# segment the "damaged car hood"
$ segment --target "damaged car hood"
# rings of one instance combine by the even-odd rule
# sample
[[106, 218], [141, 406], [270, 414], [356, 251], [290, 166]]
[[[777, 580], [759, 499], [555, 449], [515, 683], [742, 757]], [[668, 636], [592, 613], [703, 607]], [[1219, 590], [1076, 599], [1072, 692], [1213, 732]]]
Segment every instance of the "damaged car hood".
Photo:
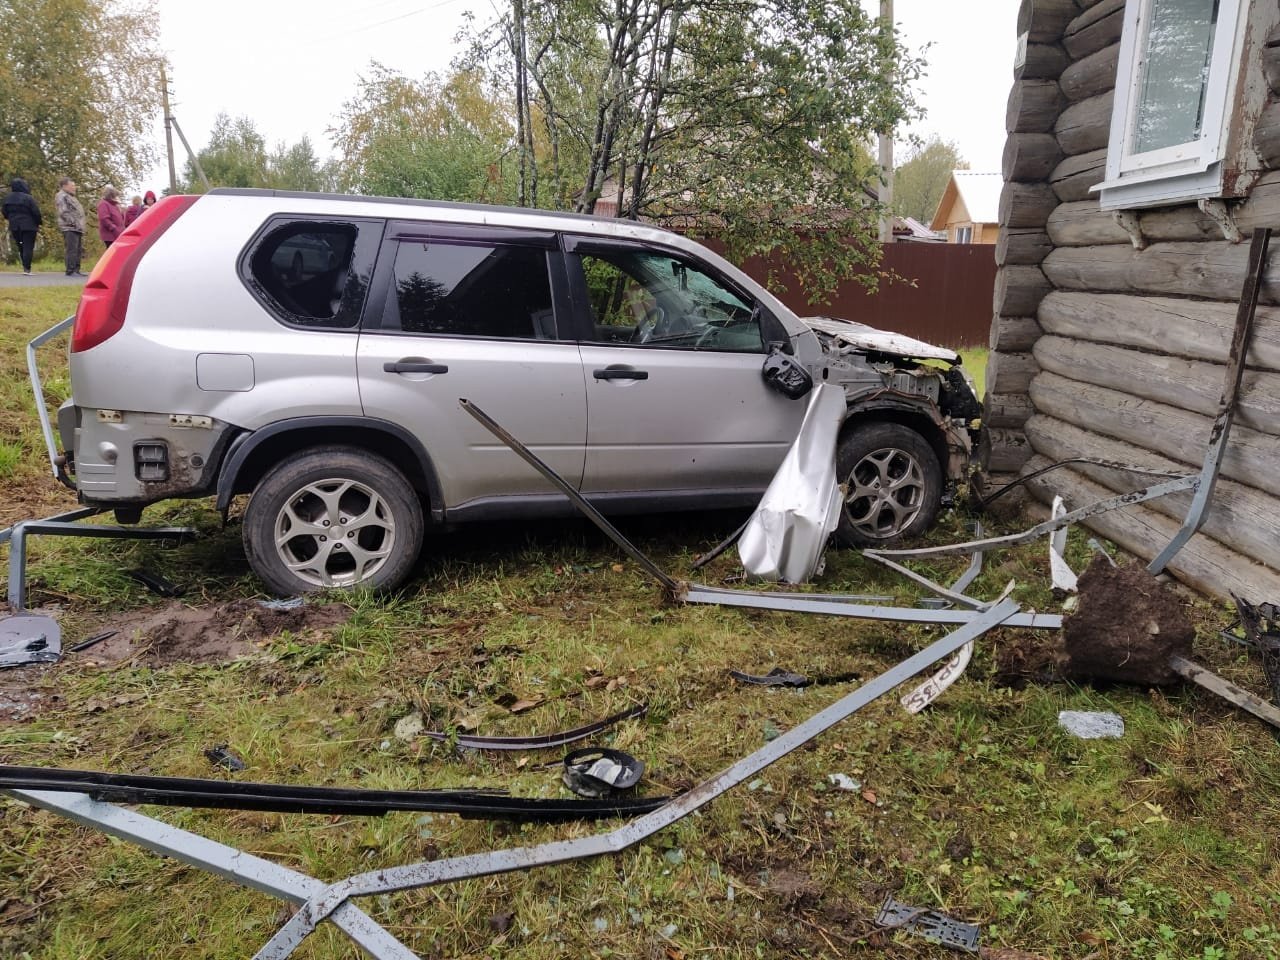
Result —
[[829, 317], [802, 317], [801, 320], [817, 333], [827, 335], [846, 345], [860, 350], [897, 355], [905, 358], [943, 360], [955, 365], [960, 361], [959, 355], [954, 351], [900, 334], [880, 330], [857, 322]]

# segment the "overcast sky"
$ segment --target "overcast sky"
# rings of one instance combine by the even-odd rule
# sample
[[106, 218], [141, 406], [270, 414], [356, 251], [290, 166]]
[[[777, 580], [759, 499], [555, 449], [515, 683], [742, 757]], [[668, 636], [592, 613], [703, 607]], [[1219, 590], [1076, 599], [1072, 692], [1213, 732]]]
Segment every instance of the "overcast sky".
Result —
[[[456, 51], [454, 39], [468, 11], [483, 23], [495, 14], [491, 0], [371, 0], [359, 6], [343, 0], [223, 0], [214, 8], [184, 0], [157, 0], [161, 43], [172, 64], [173, 111], [195, 150], [206, 143], [217, 113], [250, 116], [271, 145], [309, 135], [321, 156], [333, 151], [326, 131], [372, 59], [410, 76], [447, 69]], [[1017, 0], [895, 0], [895, 17], [910, 47], [918, 51], [927, 44], [928, 75], [919, 84], [918, 95], [929, 114], [909, 131], [923, 137], [935, 132], [956, 143], [974, 170], [999, 171], [1004, 139], [1003, 122], [1014, 54]], [[167, 186], [167, 171], [162, 158], [148, 183], [131, 185], [130, 191]], [[163, 153], [163, 129], [157, 117], [154, 133]], [[175, 141], [181, 177], [183, 158], [180, 144]], [[862, 0], [869, 10], [878, 9], [878, 0]]]

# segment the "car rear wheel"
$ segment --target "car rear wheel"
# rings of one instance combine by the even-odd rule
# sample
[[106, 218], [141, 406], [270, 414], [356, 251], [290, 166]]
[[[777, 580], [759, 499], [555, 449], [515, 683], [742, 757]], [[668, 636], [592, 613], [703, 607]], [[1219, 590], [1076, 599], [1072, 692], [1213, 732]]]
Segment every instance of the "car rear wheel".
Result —
[[848, 486], [837, 535], [844, 544], [856, 547], [882, 547], [919, 536], [931, 526], [939, 510], [943, 488], [941, 467], [931, 446], [918, 432], [901, 424], [880, 422], [858, 425], [846, 432], [837, 449], [837, 478]]
[[379, 455], [347, 447], [320, 447], [301, 452], [271, 469], [256, 486], [244, 516], [244, 545], [252, 568], [274, 593], [291, 595], [333, 588], [367, 587], [375, 589], [392, 589], [406, 579], [422, 547], [423, 517], [420, 503], [411, 485], [397, 468]]

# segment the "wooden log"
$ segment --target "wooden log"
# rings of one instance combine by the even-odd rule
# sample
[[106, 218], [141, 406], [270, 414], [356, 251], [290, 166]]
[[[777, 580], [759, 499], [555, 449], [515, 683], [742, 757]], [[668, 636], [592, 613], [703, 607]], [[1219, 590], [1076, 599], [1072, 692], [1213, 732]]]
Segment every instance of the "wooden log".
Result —
[[1044, 296], [1052, 290], [1052, 286], [1039, 266], [1014, 266], [1006, 265], [997, 271], [993, 301], [993, 313], [1005, 316], [1033, 316]]
[[1264, 108], [1258, 119], [1254, 133], [1254, 147], [1265, 165], [1271, 169], [1280, 168], [1280, 99], [1272, 98]]
[[[1171, 294], [1221, 300], [1238, 300], [1246, 271], [1249, 245], [1219, 241], [1198, 243], [1178, 242], [1154, 244], [1141, 252], [1122, 245], [1055, 248], [1043, 261], [1041, 268], [1050, 282], [1060, 289], [1123, 293]], [[1261, 302], [1272, 304], [1280, 302], [1280, 257], [1270, 262], [1264, 275], [1260, 293]]]
[[1033, 43], [1028, 43], [1023, 62], [1014, 68], [1014, 79], [1045, 79], [1056, 80], [1071, 61], [1063, 48], [1057, 43]]
[[1280, 25], [1276, 25], [1268, 36], [1263, 46], [1262, 53], [1262, 62], [1264, 75], [1272, 92], [1280, 96]]
[[1037, 265], [1054, 248], [1049, 236], [1044, 230], [1036, 228], [1002, 228], [999, 233], [996, 245], [995, 258], [998, 266], [1011, 265]]
[[[1217, 485], [1202, 529], [1205, 534], [1230, 545], [1247, 556], [1280, 570], [1280, 503], [1271, 495], [1223, 478]], [[1089, 457], [1174, 473], [1190, 472], [1186, 467], [1166, 458], [1047, 416], [1036, 415], [1026, 423], [1025, 433], [1036, 453], [1055, 461], [1080, 457]], [[1072, 468], [1114, 492], [1126, 492], [1146, 485], [1151, 480], [1136, 474], [1081, 464]], [[1189, 491], [1151, 501], [1152, 508], [1179, 522], [1189, 513], [1193, 494]]]
[[1051, 131], [1065, 102], [1055, 80], [1021, 80], [1014, 83], [1008, 102], [1006, 114], [1006, 133], [1043, 133]]
[[996, 352], [989, 355], [986, 374], [986, 387], [992, 394], [1026, 394], [1032, 380], [1039, 372], [1039, 367], [1033, 355], [1027, 352]]
[[997, 315], [993, 318], [989, 343], [990, 350], [1004, 352], [1028, 352], [1042, 335], [1042, 330], [1035, 317], [1014, 317]]
[[1075, 0], [1022, 0], [1017, 14], [1017, 35], [1027, 34], [1029, 42], [1039, 44], [1060, 42], [1066, 26], [1078, 16], [1079, 10]]
[[1007, 137], [1002, 158], [1002, 173], [1006, 181], [1045, 181], [1064, 157], [1055, 136], [1049, 133], [1028, 134], [1011, 134]]
[[1027, 394], [989, 394], [984, 399], [983, 423], [994, 428], [1019, 428], [1033, 416], [1034, 408]]
[[993, 428], [984, 425], [980, 435], [978, 453], [979, 463], [983, 471], [995, 473], [1015, 473], [1031, 458], [1033, 452], [1022, 430]]
[[[1109, 212], [1101, 210], [1095, 197], [1086, 200], [1064, 204], [1055, 209], [1048, 218], [1047, 230], [1056, 247], [1131, 242], [1128, 233], [1119, 227]], [[1180, 241], [1221, 240], [1223, 236], [1220, 225], [1193, 205], [1183, 205], [1136, 212], [1144, 239], [1149, 243]], [[1245, 203], [1232, 205], [1232, 217], [1245, 237], [1258, 227], [1280, 227], [1280, 172], [1271, 172], [1258, 179]]]
[[[1176, 579], [1202, 593], [1228, 599], [1231, 592], [1256, 597], [1275, 597], [1280, 589], [1280, 576], [1265, 566], [1252, 561], [1204, 534], [1197, 534], [1173, 559], [1166, 570]], [[1166, 545], [1178, 529], [1179, 523], [1143, 503], [1102, 514], [1087, 521], [1085, 526], [1147, 562]], [[1062, 494], [1073, 509], [1111, 496], [1111, 491], [1071, 469], [1062, 469], [1028, 483], [1032, 495], [1047, 503], [1057, 494]], [[1033, 457], [1022, 469], [1029, 473], [1049, 464], [1043, 457]]]
[[1125, 0], [1102, 0], [1083, 12], [1068, 24], [1064, 31], [1062, 42], [1071, 58], [1077, 62], [1120, 40], [1123, 26]]
[[1043, 228], [1049, 215], [1057, 205], [1056, 195], [1048, 184], [1043, 182], [1007, 182], [1002, 189], [999, 202], [999, 223], [1002, 228]]
[[1085, 200], [1098, 195], [1090, 192], [1090, 188], [1102, 182], [1105, 178], [1106, 148], [1063, 159], [1050, 174], [1049, 181], [1060, 201], [1068, 202]]
[[1108, 143], [1114, 95], [1114, 91], [1107, 91], [1066, 107], [1057, 118], [1053, 128], [1064, 155], [1073, 156], [1104, 148]]
[[1114, 43], [1074, 63], [1062, 70], [1059, 78], [1060, 88], [1065, 98], [1073, 104], [1115, 89], [1120, 43]]
[[[1037, 411], [1154, 452], [1158, 452], [1195, 470], [1202, 464], [1212, 422], [1211, 418], [1118, 391], [1078, 382], [1050, 372], [1043, 372], [1034, 378], [1028, 391]], [[1280, 462], [1280, 438], [1237, 424], [1233, 427], [1222, 464], [1222, 475], [1274, 495], [1280, 495], [1280, 473], [1274, 466]]]
[[[1032, 351], [1041, 369], [1081, 382], [1114, 389], [1211, 417], [1217, 414], [1226, 374], [1226, 365], [1194, 360], [1050, 334], [1038, 338]], [[1280, 373], [1246, 370], [1243, 377], [1235, 421], [1264, 433], [1280, 435]]]
[[[1237, 304], [1158, 297], [1054, 291], [1041, 300], [1037, 318], [1043, 332], [1221, 364], [1225, 364], [1236, 320]], [[1260, 306], [1257, 311], [1247, 363], [1251, 368], [1275, 372], [1280, 371], [1280, 307]]]

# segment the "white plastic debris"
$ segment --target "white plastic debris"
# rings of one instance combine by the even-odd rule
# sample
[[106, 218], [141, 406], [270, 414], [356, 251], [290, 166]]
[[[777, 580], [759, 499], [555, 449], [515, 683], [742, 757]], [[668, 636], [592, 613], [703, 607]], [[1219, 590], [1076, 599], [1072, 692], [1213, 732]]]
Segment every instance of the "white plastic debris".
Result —
[[1119, 715], [1111, 712], [1069, 711], [1059, 711], [1058, 719], [1059, 725], [1073, 735], [1083, 739], [1121, 738], [1125, 731], [1124, 721]]
[[925, 681], [900, 698], [900, 703], [909, 714], [918, 714], [940, 696], [949, 686], [953, 684], [966, 669], [972, 657], [974, 646], [972, 641], [962, 647], [934, 674]]
[[827, 780], [839, 790], [852, 792], [860, 790], [862, 786], [861, 782], [842, 773], [827, 774]]
[[[1053, 590], [1068, 593], [1077, 592], [1077, 576], [1070, 568], [1064, 557], [1067, 538], [1067, 528], [1063, 527], [1049, 534], [1049, 557]], [[1055, 496], [1050, 516], [1055, 520], [1067, 513], [1062, 496]]]
[[838, 433], [846, 412], [845, 391], [831, 384], [821, 384], [814, 388], [800, 431], [743, 532], [738, 545], [740, 558], [750, 578], [800, 584], [809, 581], [821, 567], [827, 542], [839, 522], [842, 494], [836, 480], [835, 451]]

